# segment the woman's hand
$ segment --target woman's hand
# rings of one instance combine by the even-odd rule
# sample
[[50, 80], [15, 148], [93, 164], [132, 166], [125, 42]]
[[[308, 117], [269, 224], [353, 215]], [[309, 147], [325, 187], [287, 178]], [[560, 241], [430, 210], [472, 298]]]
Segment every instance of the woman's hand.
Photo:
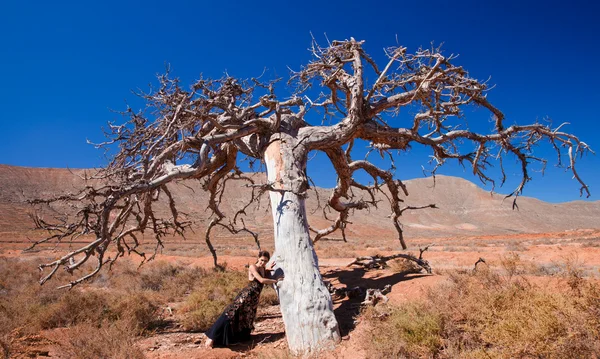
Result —
[[264, 268], [269, 271], [273, 271], [274, 269], [275, 264], [276, 266], [276, 262], [274, 261], [270, 263]]

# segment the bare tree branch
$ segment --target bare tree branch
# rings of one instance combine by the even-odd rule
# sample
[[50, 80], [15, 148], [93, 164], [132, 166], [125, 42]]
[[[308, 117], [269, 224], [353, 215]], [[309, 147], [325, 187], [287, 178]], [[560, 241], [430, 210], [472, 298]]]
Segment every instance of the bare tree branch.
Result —
[[[338, 179], [323, 209], [324, 214], [332, 212], [336, 215], [326, 229], [311, 228], [314, 242], [338, 229], [346, 241], [346, 231], [352, 211], [376, 208], [383, 199], [389, 202], [392, 220], [402, 247], [407, 248], [399, 217], [406, 211], [435, 208], [434, 204], [404, 205], [408, 190], [395, 172], [394, 154], [408, 150], [413, 146], [423, 146], [431, 150], [436, 169], [451, 160], [470, 165], [474, 174], [484, 183], [496, 184], [488, 170], [496, 160], [500, 162], [502, 185], [506, 177], [502, 157], [514, 156], [520, 165], [521, 182], [507, 197], [517, 198], [531, 179], [531, 163], [546, 164], [546, 160], [534, 155], [534, 149], [547, 140], [555, 151], [560, 165], [563, 156], [569, 156], [568, 168], [580, 185], [580, 194], [590, 195], [589, 189], [576, 170], [576, 159], [593, 150], [576, 136], [563, 131], [564, 123], [552, 130], [551, 124], [505, 125], [505, 115], [488, 100], [489, 84], [470, 77], [465, 69], [454, 64], [457, 56], [443, 54], [440, 48], [419, 49], [413, 53], [401, 46], [385, 49], [386, 63], [381, 67], [364, 49], [365, 42], [352, 39], [341, 41], [332, 41], [322, 48], [314, 39], [311, 47], [312, 61], [291, 74], [288, 83], [295, 89], [293, 93], [278, 94], [277, 79], [265, 82], [258, 78], [243, 80], [227, 76], [220, 79], [199, 79], [188, 90], [167, 73], [158, 77], [157, 85], [146, 92], [137, 92], [147, 106], [136, 112], [129, 108], [122, 112], [126, 122], [119, 124], [109, 123], [106, 129], [107, 140], [95, 146], [105, 149], [118, 147], [108, 166], [91, 175], [84, 174], [85, 185], [80, 191], [30, 201], [35, 206], [69, 212], [54, 222], [37, 215], [32, 217], [37, 228], [46, 230], [47, 235], [31, 246], [84, 238], [90, 242], [39, 268], [50, 270], [42, 276], [41, 283], [51, 279], [60, 266], [74, 272], [94, 256], [97, 264], [93, 270], [68, 285], [73, 286], [96, 274], [106, 263], [112, 264], [125, 253], [140, 255], [144, 261], [151, 260], [162, 247], [164, 237], [173, 234], [183, 236], [192, 223], [178, 206], [177, 199], [167, 185], [173, 181], [202, 180], [209, 195], [208, 208], [211, 215], [205, 234], [205, 240], [217, 267], [217, 254], [211, 240], [214, 227], [224, 228], [233, 233], [248, 233], [260, 249], [259, 235], [245, 225], [244, 217], [247, 208], [265, 193], [294, 194], [304, 199], [308, 194], [307, 155], [312, 150], [325, 152], [333, 166]], [[237, 164], [239, 153], [252, 160], [265, 161], [267, 147], [278, 142], [284, 172], [261, 184], [241, 175]], [[246, 180], [252, 192], [247, 202], [230, 217], [219, 206], [229, 179]], [[464, 120], [467, 108], [488, 112], [495, 124], [489, 134], [471, 131]], [[371, 149], [390, 159], [393, 168], [386, 170], [378, 167], [367, 158], [355, 159], [355, 141], [367, 141]], [[140, 248], [141, 235], [149, 232], [154, 236], [154, 252], [148, 256]], [[365, 171], [373, 181], [359, 184], [355, 173]], [[156, 209], [162, 199], [168, 209], [166, 216]], [[313, 113], [323, 115], [323, 122], [315, 125]], [[412, 121], [398, 118], [401, 112], [412, 114]], [[109, 258], [106, 251], [115, 247], [117, 255]]]

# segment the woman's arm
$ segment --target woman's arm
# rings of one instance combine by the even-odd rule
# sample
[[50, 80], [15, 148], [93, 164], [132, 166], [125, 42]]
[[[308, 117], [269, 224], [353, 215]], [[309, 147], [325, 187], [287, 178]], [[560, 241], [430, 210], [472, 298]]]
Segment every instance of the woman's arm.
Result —
[[259, 272], [256, 266], [257, 265], [252, 264], [249, 268], [250, 273], [251, 273], [256, 280], [263, 284], [273, 284], [277, 282], [279, 280], [270, 279], [263, 277]]
[[275, 271], [274, 266], [275, 266], [275, 262], [273, 261], [266, 265], [265, 270], [265, 277], [269, 278], [270, 279], [274, 278], [273, 275]]

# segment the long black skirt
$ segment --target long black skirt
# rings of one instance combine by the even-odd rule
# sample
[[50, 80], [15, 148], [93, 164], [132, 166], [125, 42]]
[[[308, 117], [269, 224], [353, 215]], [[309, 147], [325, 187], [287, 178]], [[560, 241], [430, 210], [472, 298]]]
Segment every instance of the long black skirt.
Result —
[[253, 329], [253, 324], [256, 314], [260, 295], [263, 285], [256, 280], [251, 282], [238, 294], [234, 300], [223, 312], [209, 330], [205, 333], [208, 338], [213, 339], [213, 346], [227, 346], [242, 341], [250, 339], [250, 334]]

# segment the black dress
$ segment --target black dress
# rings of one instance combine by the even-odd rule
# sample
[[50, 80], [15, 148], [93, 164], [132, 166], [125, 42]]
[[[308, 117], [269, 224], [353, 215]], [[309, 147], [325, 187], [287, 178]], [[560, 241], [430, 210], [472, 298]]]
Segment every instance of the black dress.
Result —
[[206, 333], [207, 337], [213, 340], [215, 346], [226, 346], [240, 341], [249, 340], [251, 331], [254, 329], [253, 323], [256, 315], [260, 294], [264, 285], [254, 279], [239, 293], [231, 304], [225, 308], [223, 312], [212, 326]]

